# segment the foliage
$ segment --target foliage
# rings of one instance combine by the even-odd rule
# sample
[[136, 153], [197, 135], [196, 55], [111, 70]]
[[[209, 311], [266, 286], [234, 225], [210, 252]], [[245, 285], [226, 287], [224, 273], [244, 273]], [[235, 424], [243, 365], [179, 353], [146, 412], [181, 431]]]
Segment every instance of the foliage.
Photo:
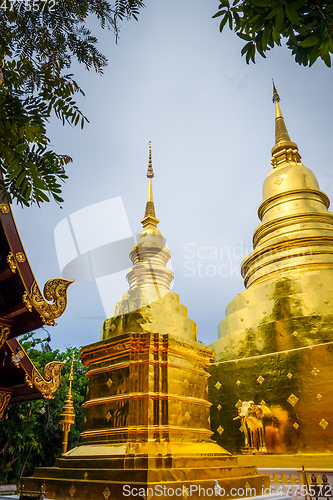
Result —
[[[54, 360], [67, 361], [63, 367], [60, 387], [54, 395], [54, 399], [48, 400], [40, 400], [24, 403], [9, 405], [0, 423], [0, 483], [16, 483], [22, 475], [27, 476], [32, 474], [34, 467], [39, 466], [53, 466], [56, 457], [61, 455], [62, 433], [62, 428], [59, 423], [60, 417], [68, 391], [71, 362], [74, 354], [74, 377], [72, 385], [72, 399], [74, 404], [75, 418], [75, 424], [71, 426], [69, 437], [69, 449], [77, 445], [80, 440], [80, 433], [83, 429], [84, 412], [82, 405], [85, 399], [87, 383], [85, 375], [86, 371], [79, 359], [79, 348], [66, 348], [65, 352], [56, 351], [46, 352], [32, 347], [32, 341], [27, 334], [22, 345], [27, 351], [30, 358], [38, 369], [42, 370], [46, 364]], [[41, 339], [35, 339], [37, 343], [43, 345]]]
[[276, 45], [281, 45], [281, 38], [287, 38], [287, 45], [295, 57], [295, 61], [301, 65], [312, 66], [319, 57], [324, 61], [327, 66], [331, 67], [331, 59], [330, 55], [333, 51], [333, 2], [316, 0], [234, 0], [232, 6], [228, 0], [220, 0], [219, 10], [213, 17], [218, 18], [222, 17], [220, 24], [220, 31], [222, 31], [227, 23], [230, 29], [234, 29], [237, 35], [247, 42], [242, 49], [241, 54], [245, 55], [247, 64], [251, 59], [254, 63], [256, 51], [264, 58], [265, 53]]
[[116, 0], [111, 4], [105, 0], [11, 0], [0, 0], [0, 69], [2, 60], [4, 65], [0, 78], [0, 168], [4, 180], [0, 180], [0, 189], [10, 202], [15, 198], [19, 204], [27, 205], [49, 201], [50, 194], [57, 202], [62, 202], [60, 182], [66, 179], [65, 167], [72, 159], [67, 155], [60, 155], [50, 149], [46, 129], [47, 123], [52, 113], [63, 122], [75, 126], [79, 124], [83, 127], [87, 119], [78, 107], [74, 99], [75, 93], [84, 93], [73, 78], [73, 74], [67, 72], [74, 60], [85, 65], [88, 70], [93, 68], [101, 75], [108, 59], [96, 49], [97, 39], [87, 27], [89, 17], [94, 16], [99, 20], [102, 28], [108, 27], [114, 31], [116, 39], [119, 35], [119, 21], [133, 17], [137, 20], [139, 11], [143, 6], [142, 0]]

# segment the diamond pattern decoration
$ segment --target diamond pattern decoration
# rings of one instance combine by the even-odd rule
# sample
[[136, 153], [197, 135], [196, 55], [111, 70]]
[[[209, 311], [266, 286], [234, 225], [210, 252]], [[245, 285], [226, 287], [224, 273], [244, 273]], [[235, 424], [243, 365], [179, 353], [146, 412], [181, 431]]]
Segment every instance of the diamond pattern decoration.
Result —
[[218, 381], [215, 385], [216, 389], [219, 390], [221, 388], [222, 384]]
[[114, 325], [113, 323], [110, 327], [110, 330], [113, 331], [116, 329], [115, 323]]
[[260, 375], [257, 379], [257, 381], [261, 386], [262, 384], [263, 383], [265, 379]]
[[251, 488], [250, 484], [247, 482], [245, 484], [245, 488], [247, 489]]
[[207, 419], [208, 423], [212, 422], [211, 421], [210, 417], [209, 415]]
[[262, 342], [263, 340], [260, 336], [258, 339], [259, 342]]
[[242, 401], [239, 399], [237, 403], [236, 402], [235, 406], [238, 410], [242, 405]]
[[329, 301], [325, 299], [324, 302], [326, 305], [329, 304]]
[[186, 378], [184, 381], [185, 386], [188, 388], [189, 386], [190, 385], [188, 380]]
[[282, 177], [278, 177], [274, 182], [274, 184], [280, 185], [283, 181], [285, 179]]
[[239, 380], [237, 380], [236, 384], [239, 388], [239, 386], [241, 383], [241, 381]]
[[106, 385], [108, 386], [109, 390], [112, 384], [113, 383], [111, 379], [109, 378], [107, 382], [106, 381]]
[[87, 419], [85, 415], [84, 420], [84, 425], [87, 421]]
[[218, 428], [217, 427], [217, 432], [221, 435], [224, 431], [224, 430], [220, 424]]
[[295, 331], [292, 333], [296, 338], [298, 334], [298, 333], [299, 332]]
[[220, 404], [218, 406], [217, 404], [217, 409], [220, 411], [222, 407]]
[[293, 427], [297, 430], [299, 428], [299, 424], [296, 422], [294, 422]]
[[297, 403], [299, 401], [299, 397], [298, 399], [297, 396], [292, 393], [288, 398], [287, 401], [294, 407]]
[[188, 330], [188, 326], [186, 324], [183, 328], [184, 331], [186, 332]]
[[110, 487], [106, 487], [104, 491], [103, 490], [103, 495], [105, 499], [105, 500], [109, 500], [108, 499], [111, 494], [111, 492], [109, 488]]
[[74, 485], [75, 484], [72, 484], [69, 490], [70, 496], [73, 497], [76, 491]]
[[329, 424], [323, 417], [319, 423], [320, 426], [325, 430]]
[[109, 412], [111, 411], [108, 411], [105, 418], [107, 418], [105, 419], [109, 422], [112, 417], [111, 413]]
[[187, 413], [186, 411], [185, 415], [185, 419], [186, 417], [187, 421], [189, 421], [191, 417], [188, 411]]
[[293, 375], [290, 371], [287, 375], [287, 376], [290, 380], [293, 376]]
[[263, 400], [261, 400], [260, 405], [266, 406], [266, 402]]
[[152, 410], [148, 409], [148, 413], [147, 414], [149, 419], [151, 416], [151, 411]]
[[311, 370], [311, 374], [314, 374], [312, 375], [317, 376], [320, 372], [320, 370], [315, 367], [314, 367], [312, 371]]
[[316, 398], [319, 402], [321, 400], [323, 396], [319, 393], [318, 393], [316, 397]]

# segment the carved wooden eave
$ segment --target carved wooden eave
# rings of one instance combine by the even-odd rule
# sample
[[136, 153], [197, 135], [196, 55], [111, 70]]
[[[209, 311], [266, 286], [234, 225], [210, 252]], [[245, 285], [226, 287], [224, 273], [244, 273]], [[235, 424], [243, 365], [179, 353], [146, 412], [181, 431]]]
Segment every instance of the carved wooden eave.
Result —
[[[60, 374], [61, 368], [64, 363], [56, 361], [48, 364], [44, 369], [43, 374], [40, 373], [29, 358], [21, 345], [16, 338], [9, 339], [0, 351], [1, 360], [0, 367], [0, 393], [11, 395], [9, 402], [16, 403], [43, 398], [52, 400], [54, 392], [58, 389], [60, 382]], [[4, 351], [7, 346], [7, 355], [4, 356]]]
[[62, 315], [66, 307], [67, 301], [67, 288], [73, 281], [56, 278], [47, 282], [44, 287], [44, 297], [38, 286], [28, 260], [17, 229], [10, 205], [2, 201], [0, 205], [0, 217], [1, 221], [0, 228], [0, 325], [11, 328], [7, 339], [19, 336], [42, 327], [44, 324], [53, 326], [56, 324], [54, 320]]
[[50, 398], [60, 384], [60, 370], [63, 363], [54, 362], [46, 366], [42, 375], [33, 364], [18, 341], [17, 337], [40, 328], [44, 325], [56, 326], [55, 319], [62, 315], [67, 305], [67, 288], [73, 282], [60, 278], [52, 279], [44, 285], [44, 296], [40, 290], [31, 268], [18, 232], [10, 205], [4, 198], [0, 203], [0, 417], [8, 403], [13, 403], [42, 398]]

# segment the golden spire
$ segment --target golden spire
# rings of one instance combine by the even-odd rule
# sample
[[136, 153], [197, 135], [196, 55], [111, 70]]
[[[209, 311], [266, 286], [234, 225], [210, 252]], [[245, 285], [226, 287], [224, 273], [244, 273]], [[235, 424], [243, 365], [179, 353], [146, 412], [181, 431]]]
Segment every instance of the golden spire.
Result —
[[300, 153], [299, 155], [297, 144], [291, 141], [290, 137], [287, 130], [281, 110], [279, 103], [281, 101], [273, 80], [273, 103], [275, 103], [275, 144], [272, 150], [272, 158], [271, 162], [274, 167], [280, 166], [285, 163], [289, 164], [294, 163], [299, 163], [301, 158]]
[[68, 436], [70, 429], [71, 425], [75, 423], [75, 417], [74, 408], [73, 404], [71, 391], [72, 387], [73, 375], [73, 370], [74, 356], [72, 356], [72, 361], [70, 373], [69, 378], [69, 389], [65, 403], [63, 409], [63, 413], [59, 416], [63, 418], [59, 422], [63, 428], [63, 443], [62, 441], [63, 449], [63, 454], [67, 452], [68, 444]]
[[149, 227], [157, 227], [159, 220], [156, 218], [154, 204], [153, 200], [152, 179], [154, 175], [152, 164], [151, 141], [149, 141], [149, 156], [147, 173], [146, 175], [148, 179], [148, 193], [146, 206], [145, 213], [144, 217], [141, 222], [144, 228]]

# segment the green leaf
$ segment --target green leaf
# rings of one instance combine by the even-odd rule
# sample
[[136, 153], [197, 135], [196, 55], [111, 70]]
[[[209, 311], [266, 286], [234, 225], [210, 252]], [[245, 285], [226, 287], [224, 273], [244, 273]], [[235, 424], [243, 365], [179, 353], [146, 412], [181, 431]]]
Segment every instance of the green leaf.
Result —
[[285, 8], [285, 10], [287, 18], [294, 24], [299, 25], [300, 23], [299, 17], [296, 11], [292, 9], [286, 3]]
[[315, 45], [318, 43], [318, 39], [317, 36], [311, 35], [298, 44], [302, 47], [310, 47]]

